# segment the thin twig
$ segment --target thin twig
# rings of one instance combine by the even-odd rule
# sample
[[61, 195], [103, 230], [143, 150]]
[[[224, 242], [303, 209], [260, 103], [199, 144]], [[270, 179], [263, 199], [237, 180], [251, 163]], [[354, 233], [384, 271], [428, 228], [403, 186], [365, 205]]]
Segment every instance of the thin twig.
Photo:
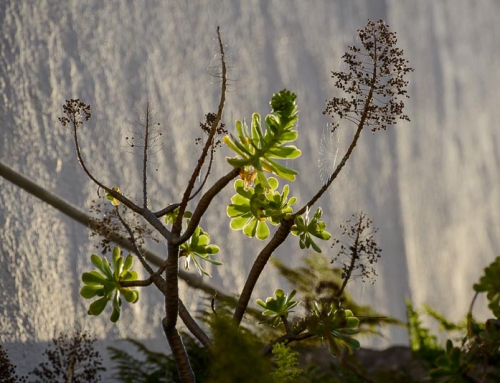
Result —
[[128, 224], [120, 214], [118, 206], [115, 206], [115, 210], [118, 217], [120, 221], [128, 233], [130, 237], [131, 242], [134, 248], [136, 254], [138, 258], [142, 265], [151, 276], [154, 272], [150, 265], [147, 262], [140, 250], [137, 244], [133, 231]]
[[149, 100], [146, 105], [145, 128], [144, 144], [143, 151], [143, 207], [146, 208], [148, 207], [147, 184], [147, 165], [148, 157], [149, 141], [150, 107]]
[[86, 174], [94, 183], [107, 192], [112, 196], [121, 202], [126, 206], [132, 210], [140, 214], [142, 209], [122, 194], [105, 185], [96, 178], [89, 170], [86, 165], [81, 153], [77, 131], [79, 131], [75, 121], [72, 121], [73, 125], [73, 133], [76, 151], [78, 160], [83, 169]]
[[350, 279], [355, 266], [358, 259], [358, 253], [359, 249], [358, 248], [360, 236], [360, 231], [362, 220], [360, 219], [358, 223], [358, 228], [356, 231], [356, 236], [354, 244], [352, 247], [352, 252], [350, 264], [345, 274], [342, 285], [338, 291], [335, 295], [336, 298], [340, 299], [346, 286]]
[[78, 160], [87, 176], [96, 184], [133, 211], [142, 216], [156, 229], [157, 229], [162, 236], [169, 241], [171, 240], [171, 233], [158, 219], [153, 213], [146, 208], [142, 208], [137, 205], [120, 193], [105, 185], [94, 177], [92, 173], [87, 168], [83, 159], [81, 152], [77, 133], [78, 129], [77, 122], [72, 119], [74, 140]]
[[181, 205], [178, 203], [173, 203], [175, 204], [171, 204], [159, 211], [157, 212], [155, 212], [152, 214], [158, 218], [160, 218], [172, 212]]
[[198, 162], [192, 174], [185, 191], [182, 199], [179, 214], [172, 230], [176, 234], [180, 234], [182, 218], [190, 198], [191, 192], [194, 187], [194, 184], [200, 172], [208, 153], [208, 151], [211, 146], [219, 124], [222, 118], [225, 102], [227, 87], [227, 72], [224, 49], [221, 37], [220, 27], [217, 27], [217, 34], [219, 49], [221, 56], [222, 79], [220, 99], [217, 114], [213, 123], [206, 143], [198, 160]]

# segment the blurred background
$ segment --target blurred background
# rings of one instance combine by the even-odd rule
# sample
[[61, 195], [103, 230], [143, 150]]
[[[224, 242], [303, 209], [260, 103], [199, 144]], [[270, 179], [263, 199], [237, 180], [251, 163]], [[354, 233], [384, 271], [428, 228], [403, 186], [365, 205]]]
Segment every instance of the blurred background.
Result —
[[[87, 212], [98, 193], [76, 162], [71, 133], [58, 122], [65, 99], [78, 98], [92, 105], [93, 119], [81, 131], [82, 152], [93, 172], [108, 185], [118, 185], [130, 195], [140, 197], [141, 154], [129, 148], [125, 138], [138, 128], [135, 122], [149, 100], [164, 131], [150, 173], [150, 204], [158, 209], [179, 199], [201, 148], [195, 145], [205, 113], [217, 111], [219, 92], [215, 27], [220, 26], [232, 70], [224, 121], [230, 131], [236, 119], [250, 120], [252, 112], [268, 113], [271, 94], [285, 88], [297, 93], [300, 112], [298, 145], [303, 156], [289, 165], [301, 173], [291, 189], [302, 205], [322, 183], [322, 168], [332, 168], [338, 148], [340, 157], [352, 134], [353, 127], [345, 123], [334, 137], [327, 134], [329, 119], [322, 114], [326, 101], [336, 95], [330, 72], [345, 69], [340, 58], [349, 45], [358, 43], [356, 31], [369, 20], [383, 19], [398, 36], [398, 43], [415, 71], [411, 74], [406, 112], [411, 119], [374, 135], [367, 130], [342, 175], [320, 202], [330, 232], [339, 234], [338, 224], [363, 209], [379, 229], [376, 239], [383, 250], [377, 269], [379, 276], [374, 286], [355, 280], [347, 288], [360, 303], [373, 305], [376, 310], [404, 320], [406, 297], [418, 307], [427, 303], [455, 321], [463, 317], [473, 296], [472, 285], [498, 253], [500, 221], [500, 145], [499, 70], [500, 3], [493, 0], [478, 3], [465, 0], [431, 1], [362, 0], [340, 1], [105, 1], [6, 1], [0, 3], [0, 160]], [[77, 323], [95, 335], [103, 346], [129, 335], [165, 352], [166, 344], [160, 325], [164, 308], [161, 296], [152, 289], [145, 289], [138, 304], [124, 308], [119, 324], [110, 324], [107, 314], [97, 318], [86, 316], [87, 303], [79, 297], [80, 275], [91, 267], [89, 259], [96, 241], [84, 227], [0, 177], [0, 340], [22, 372], [36, 367], [48, 342], [61, 331], [71, 331]], [[233, 192], [230, 186], [214, 202], [202, 224], [221, 248], [218, 258], [226, 265], [210, 269], [213, 276], [210, 282], [226, 293], [239, 293], [255, 256], [265, 243], [248, 239], [240, 232], [231, 232], [224, 208]], [[264, 272], [252, 299], [269, 297], [282, 283], [271, 266]], [[297, 238], [291, 238], [275, 255], [290, 265], [300, 265], [305, 252], [299, 250]], [[384, 332], [385, 337], [363, 343], [380, 348], [408, 342], [405, 330], [397, 328]], [[232, 154], [225, 148], [218, 151], [210, 184], [229, 170], [224, 157]], [[205, 303], [201, 294], [181, 284], [186, 305], [194, 309]], [[489, 312], [478, 302], [476, 314], [485, 318]], [[335, 252], [324, 243], [324, 255], [333, 258]]]

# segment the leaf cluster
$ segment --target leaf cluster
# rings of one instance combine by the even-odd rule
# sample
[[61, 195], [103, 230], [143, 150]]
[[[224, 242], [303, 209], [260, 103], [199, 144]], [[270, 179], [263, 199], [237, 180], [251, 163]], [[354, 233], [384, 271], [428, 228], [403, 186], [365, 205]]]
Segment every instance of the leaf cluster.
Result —
[[479, 283], [473, 285], [473, 287], [476, 292], [487, 292], [487, 298], [489, 302], [488, 306], [491, 310], [497, 319], [500, 319], [500, 257], [497, 257], [494, 262], [489, 265], [484, 271], [484, 275], [480, 279]]
[[262, 130], [260, 114], [254, 113], [252, 117], [252, 123], [250, 128], [242, 121], [236, 121], [236, 135], [230, 134], [223, 138], [223, 142], [236, 153], [238, 157], [226, 158], [227, 162], [234, 167], [243, 169], [242, 179], [248, 180], [256, 177], [266, 189], [270, 188], [264, 172], [269, 172], [291, 181], [295, 180], [296, 171], [280, 164], [275, 160], [284, 160], [298, 158], [302, 152], [294, 146], [287, 144], [297, 139], [298, 133], [294, 128], [297, 121], [297, 114], [296, 95], [287, 90], [283, 90], [273, 96], [270, 103], [272, 108], [271, 113], [265, 118], [264, 122], [266, 129]]
[[210, 236], [199, 226], [197, 226], [192, 236], [184, 243], [180, 247], [180, 257], [186, 257], [184, 264], [186, 270], [189, 270], [190, 262], [193, 262], [199, 274], [210, 275], [202, 266], [198, 260], [198, 258], [217, 266], [224, 264], [222, 262], [214, 260], [210, 256], [219, 252], [220, 248], [216, 245], [210, 243]]
[[315, 335], [328, 344], [330, 351], [333, 356], [338, 356], [347, 351], [351, 353], [353, 349], [358, 349], [361, 343], [351, 336], [359, 333], [359, 326], [360, 320], [355, 316], [351, 310], [339, 308], [338, 309], [332, 304], [318, 302], [314, 302], [313, 308], [311, 312], [311, 316], [307, 318], [306, 322], [307, 328], [310, 333]]
[[287, 318], [292, 309], [300, 303], [298, 301], [294, 301], [293, 298], [295, 297], [296, 291], [294, 290], [289, 294], [285, 294], [283, 290], [277, 289], [274, 293], [274, 297], [268, 297], [265, 302], [259, 299], [256, 301], [258, 305], [265, 309], [262, 315], [270, 317], [264, 321], [269, 322], [271, 326], [275, 327], [279, 325], [283, 319], [283, 318]]
[[295, 223], [292, 227], [291, 232], [294, 236], [299, 236], [299, 245], [301, 249], [307, 249], [311, 248], [318, 253], [322, 252], [321, 248], [315, 243], [311, 236], [313, 236], [322, 240], [328, 240], [331, 238], [331, 234], [326, 231], [326, 225], [323, 221], [319, 221], [322, 215], [322, 209], [318, 207], [311, 219], [310, 220], [307, 214], [295, 218]]
[[88, 314], [96, 316], [100, 315], [103, 311], [107, 304], [111, 301], [112, 305], [112, 312], [110, 318], [111, 322], [116, 322], [120, 316], [120, 310], [122, 303], [121, 295], [130, 303], [136, 303], [139, 298], [139, 290], [121, 286], [121, 282], [134, 281], [138, 279], [138, 275], [136, 271], [130, 270], [133, 264], [133, 258], [129, 254], [125, 260], [121, 255], [121, 251], [119, 247], [115, 247], [113, 251], [113, 263], [111, 265], [105, 256], [101, 258], [93, 253], [90, 257], [93, 264], [98, 270], [87, 272], [82, 275], [82, 280], [84, 285], [80, 291], [80, 295], [87, 300], [96, 297], [101, 297], [89, 305]]
[[230, 227], [234, 230], [243, 230], [243, 233], [249, 237], [256, 237], [261, 240], [267, 239], [270, 234], [270, 230], [267, 224], [278, 225], [282, 219], [288, 216], [292, 213], [292, 205], [297, 201], [295, 197], [288, 199], [289, 189], [289, 185], [284, 185], [282, 194], [277, 190], [279, 183], [275, 177], [266, 178], [267, 189], [258, 179], [255, 183], [255, 187], [246, 186], [244, 180], [239, 179], [235, 181], [234, 186], [236, 193], [231, 199], [231, 203], [227, 209], [227, 214], [231, 219]]

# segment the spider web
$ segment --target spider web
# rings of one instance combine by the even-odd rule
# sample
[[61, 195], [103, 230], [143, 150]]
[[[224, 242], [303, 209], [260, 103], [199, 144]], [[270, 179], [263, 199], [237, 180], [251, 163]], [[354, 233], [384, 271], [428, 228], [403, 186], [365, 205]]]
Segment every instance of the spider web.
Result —
[[335, 129], [332, 133], [332, 128], [330, 123], [327, 123], [323, 131], [320, 141], [319, 148], [318, 167], [320, 175], [320, 179], [323, 185], [327, 183], [336, 165], [339, 150], [340, 144], [339, 146], [340, 140], [339, 129]]

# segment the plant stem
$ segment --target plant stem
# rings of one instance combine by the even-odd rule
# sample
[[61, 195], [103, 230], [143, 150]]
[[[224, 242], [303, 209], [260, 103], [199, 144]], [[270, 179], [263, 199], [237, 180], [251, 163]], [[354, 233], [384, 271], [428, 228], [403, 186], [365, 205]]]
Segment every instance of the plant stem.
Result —
[[148, 100], [146, 107], [145, 135], [144, 137], [143, 160], [143, 206], [145, 209], [148, 207], [147, 184], [147, 167], [149, 143], [150, 116], [151, 109], [150, 108], [150, 104]]
[[287, 220], [283, 220], [273, 237], [259, 254], [254, 263], [247, 279], [239, 299], [232, 319], [239, 325], [240, 324], [247, 307], [256, 284], [261, 274], [273, 252], [286, 240], [290, 232], [294, 222], [291, 218]]
[[225, 102], [227, 86], [227, 72], [224, 48], [221, 37], [220, 31], [220, 27], [217, 27], [217, 34], [219, 49], [221, 56], [221, 63], [222, 71], [221, 75], [222, 81], [221, 88], [221, 92], [217, 114], [212, 126], [206, 143], [198, 160], [198, 162], [192, 174], [185, 191], [180, 206], [179, 214], [175, 223], [173, 228], [178, 227], [179, 233], [183, 215], [187, 206], [195, 181], [199, 174], [206, 158], [209, 150], [212, 146], [213, 141], [219, 124], [222, 118]]

